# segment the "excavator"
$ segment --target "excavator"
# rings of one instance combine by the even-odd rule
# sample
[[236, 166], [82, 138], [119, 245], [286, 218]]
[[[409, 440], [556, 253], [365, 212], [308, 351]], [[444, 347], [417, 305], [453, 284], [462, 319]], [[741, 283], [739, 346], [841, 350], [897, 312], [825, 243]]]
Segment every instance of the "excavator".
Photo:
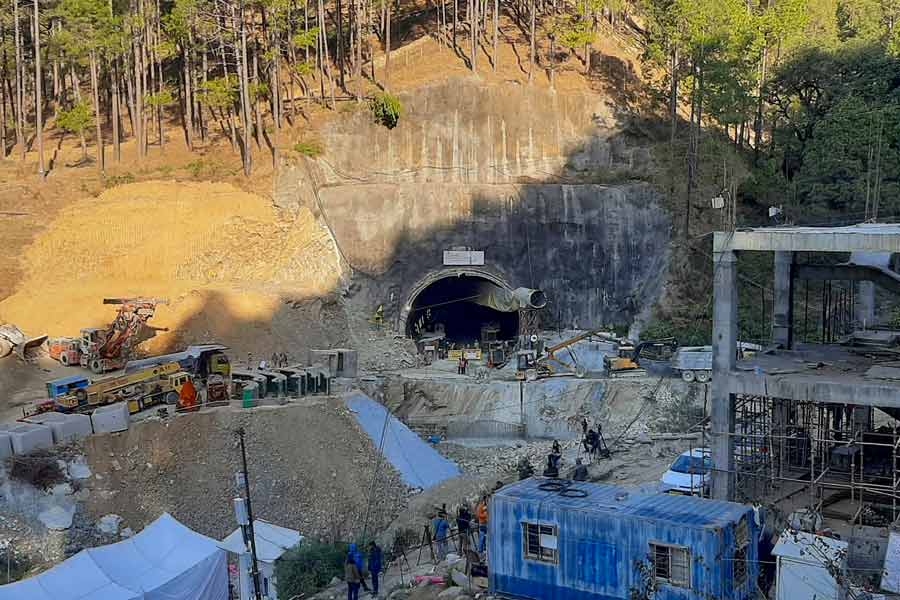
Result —
[[156, 307], [161, 304], [168, 304], [167, 300], [143, 298], [105, 298], [102, 304], [119, 306], [115, 320], [107, 328], [90, 328], [82, 329], [80, 339], [62, 338], [51, 341], [49, 350], [52, 357], [67, 365], [79, 364], [98, 374], [124, 367], [131, 351], [138, 341], [138, 336], [143, 326], [154, 316]]
[[[560, 371], [560, 366], [567, 371], [572, 372], [579, 378], [585, 377], [588, 371], [584, 365], [580, 364], [572, 347], [579, 342], [594, 338], [617, 345], [616, 356], [604, 356], [604, 366], [608, 377], [616, 378], [627, 377], [637, 377], [646, 375], [646, 370], [640, 366], [640, 357], [650, 355], [660, 358], [670, 355], [679, 347], [675, 338], [665, 338], [657, 340], [647, 340], [635, 345], [630, 341], [603, 329], [594, 329], [579, 334], [547, 348], [541, 356], [537, 357], [535, 351], [525, 350], [519, 351], [517, 370], [517, 379], [530, 380], [553, 375]], [[563, 358], [563, 351], [568, 353], [568, 357]]]
[[646, 340], [635, 345], [627, 340], [620, 340], [618, 345], [617, 356], [604, 356], [604, 364], [608, 377], [615, 378], [646, 376], [647, 372], [640, 364], [641, 357], [649, 355], [655, 358], [668, 359], [678, 349], [678, 344], [674, 337], [655, 340]]

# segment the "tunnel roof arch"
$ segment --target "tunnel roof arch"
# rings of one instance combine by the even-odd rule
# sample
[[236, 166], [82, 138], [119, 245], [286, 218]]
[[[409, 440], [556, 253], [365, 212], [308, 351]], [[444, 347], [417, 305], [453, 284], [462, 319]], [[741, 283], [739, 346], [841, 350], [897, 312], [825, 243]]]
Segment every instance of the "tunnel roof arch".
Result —
[[512, 291], [512, 286], [503, 278], [492, 272], [485, 269], [469, 267], [450, 267], [431, 272], [416, 282], [411, 288], [401, 309], [397, 328], [397, 332], [402, 335], [406, 335], [408, 319], [418, 296], [436, 282], [443, 279], [467, 276], [480, 278], [488, 281], [505, 290]]

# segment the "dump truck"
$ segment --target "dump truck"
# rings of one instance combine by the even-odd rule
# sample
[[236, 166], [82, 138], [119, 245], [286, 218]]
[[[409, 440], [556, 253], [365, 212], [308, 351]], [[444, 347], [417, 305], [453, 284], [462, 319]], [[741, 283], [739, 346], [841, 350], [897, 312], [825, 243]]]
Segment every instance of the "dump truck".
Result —
[[641, 357], [650, 357], [658, 359], [671, 357], [676, 351], [678, 347], [677, 341], [673, 338], [665, 338], [657, 340], [649, 340], [634, 344], [627, 340], [620, 340], [617, 351], [617, 356], [604, 356], [604, 363], [608, 376], [612, 378], [633, 377], [645, 376], [648, 372], [640, 365]]
[[178, 363], [168, 363], [144, 370], [102, 379], [93, 382], [88, 386], [53, 400], [51, 410], [62, 412], [85, 412], [100, 406], [127, 400], [130, 413], [135, 413], [147, 407], [164, 401], [177, 403], [180, 390], [190, 375], [182, 371]]
[[712, 346], [681, 347], [672, 357], [672, 368], [679, 373], [682, 379], [686, 382], [692, 382], [697, 381], [703, 383], [710, 381], [712, 370]]

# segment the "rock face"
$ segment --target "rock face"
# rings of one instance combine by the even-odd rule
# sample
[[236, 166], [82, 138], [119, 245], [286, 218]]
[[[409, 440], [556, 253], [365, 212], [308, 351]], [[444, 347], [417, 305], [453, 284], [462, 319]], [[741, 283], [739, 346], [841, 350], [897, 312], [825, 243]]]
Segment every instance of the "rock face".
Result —
[[[613, 323], [626, 324], [658, 298], [667, 270], [670, 220], [654, 188], [639, 181], [651, 167], [649, 141], [633, 131], [628, 120], [594, 94], [551, 94], [546, 91], [477, 85], [469, 80], [456, 80], [422, 90], [402, 99], [407, 113], [393, 131], [374, 124], [365, 112], [337, 121], [325, 133], [326, 157], [284, 166], [276, 183], [275, 200], [284, 209], [307, 207], [328, 226], [342, 255], [353, 271], [366, 304], [385, 306], [385, 320], [402, 329], [402, 308], [421, 283], [436, 276], [458, 274], [443, 263], [443, 250], [463, 248], [484, 251], [484, 265], [476, 268], [511, 287], [538, 287], [546, 290], [553, 307], [542, 316], [545, 326], [588, 326]], [[601, 185], [596, 181], [624, 181], [619, 185]]]

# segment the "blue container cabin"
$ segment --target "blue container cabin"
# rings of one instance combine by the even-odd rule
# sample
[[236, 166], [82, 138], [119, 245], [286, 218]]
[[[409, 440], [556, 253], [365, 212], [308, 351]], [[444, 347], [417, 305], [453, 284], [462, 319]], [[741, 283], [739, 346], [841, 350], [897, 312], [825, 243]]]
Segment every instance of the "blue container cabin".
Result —
[[538, 600], [582, 600], [648, 598], [672, 600], [748, 600], [753, 594], [759, 573], [758, 554], [759, 530], [750, 507], [734, 503], [665, 494], [642, 494], [616, 486], [582, 483], [571, 484], [576, 493], [541, 490], [547, 479], [528, 479], [496, 491], [490, 505], [488, 558], [490, 590], [497, 595]]
[[82, 375], [74, 375], [48, 381], [46, 384], [47, 393], [49, 399], [54, 400], [64, 395], [73, 393], [78, 389], [83, 389], [88, 387], [91, 383], [90, 379]]

